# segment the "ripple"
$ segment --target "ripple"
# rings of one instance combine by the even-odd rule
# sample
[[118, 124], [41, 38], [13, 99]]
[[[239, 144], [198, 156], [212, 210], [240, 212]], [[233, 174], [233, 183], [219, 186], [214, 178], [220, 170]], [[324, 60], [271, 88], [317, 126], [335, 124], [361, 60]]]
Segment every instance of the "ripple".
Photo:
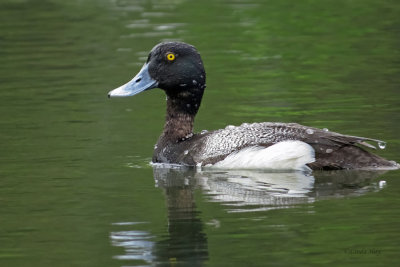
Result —
[[160, 32], [152, 32], [134, 33], [130, 34], [121, 36], [121, 38], [139, 38], [146, 37], [144, 38], [150, 37], [154, 37], [169, 36], [173, 36], [174, 34], [173, 32], [169, 31], [164, 31]]
[[155, 17], [159, 18], [160, 17], [164, 17], [170, 13], [162, 12], [144, 12], [140, 15], [142, 15], [142, 17], [151, 17], [151, 18]]
[[111, 244], [116, 247], [123, 247], [125, 250], [125, 254], [113, 256], [114, 259], [125, 260], [142, 260], [148, 263], [152, 262], [154, 258], [152, 251], [155, 243], [149, 239], [155, 238], [146, 231], [128, 230], [130, 231], [119, 231], [110, 233]]

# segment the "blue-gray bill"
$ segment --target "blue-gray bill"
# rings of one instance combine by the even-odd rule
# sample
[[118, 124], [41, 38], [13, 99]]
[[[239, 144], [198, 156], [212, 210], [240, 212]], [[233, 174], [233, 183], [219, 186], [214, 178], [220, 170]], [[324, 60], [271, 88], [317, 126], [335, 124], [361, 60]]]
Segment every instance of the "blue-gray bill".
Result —
[[112, 90], [108, 93], [108, 97], [123, 97], [132, 96], [149, 89], [155, 88], [158, 86], [158, 82], [152, 78], [151, 77], [148, 70], [148, 65], [149, 64], [145, 63], [142, 68], [139, 72], [132, 80], [125, 84], [113, 90]]

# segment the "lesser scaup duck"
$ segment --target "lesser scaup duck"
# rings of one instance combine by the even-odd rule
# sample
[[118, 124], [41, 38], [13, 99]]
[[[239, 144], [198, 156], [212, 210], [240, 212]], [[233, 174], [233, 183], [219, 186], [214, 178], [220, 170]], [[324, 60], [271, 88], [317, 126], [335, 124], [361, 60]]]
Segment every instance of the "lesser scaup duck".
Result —
[[375, 168], [392, 169], [398, 169], [399, 165], [364, 150], [361, 146], [374, 147], [365, 141], [378, 142], [379, 146], [383, 146], [384, 142], [368, 138], [344, 135], [337, 133], [292, 123], [274, 123], [266, 122], [249, 124], [245, 123], [239, 126], [229, 126], [224, 129], [209, 132], [193, 133], [194, 118], [199, 109], [206, 84], [206, 76], [202, 60], [197, 50], [191, 45], [180, 42], [165, 42], [157, 45], [152, 49], [145, 64], [136, 76], [126, 84], [109, 92], [108, 97], [122, 97], [135, 95], [146, 90], [157, 88], [164, 90], [167, 96], [167, 107], [166, 120], [163, 131], [155, 147], [152, 162], [157, 163], [168, 163], [195, 166], [213, 166], [227, 168], [252, 168], [297, 169], [307, 168], [316, 169], [371, 169]]

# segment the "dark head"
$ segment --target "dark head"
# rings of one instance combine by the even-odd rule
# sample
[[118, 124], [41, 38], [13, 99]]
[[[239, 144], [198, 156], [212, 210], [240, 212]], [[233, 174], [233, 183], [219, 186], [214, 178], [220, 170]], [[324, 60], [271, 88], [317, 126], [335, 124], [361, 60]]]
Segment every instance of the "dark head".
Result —
[[108, 97], [122, 97], [135, 95], [146, 90], [157, 88], [163, 89], [177, 112], [188, 113], [194, 115], [197, 113], [205, 87], [205, 70], [200, 55], [194, 47], [188, 44], [180, 42], [167, 42], [156, 45], [151, 51], [146, 62], [140, 71], [131, 81], [120, 87], [109, 92]]

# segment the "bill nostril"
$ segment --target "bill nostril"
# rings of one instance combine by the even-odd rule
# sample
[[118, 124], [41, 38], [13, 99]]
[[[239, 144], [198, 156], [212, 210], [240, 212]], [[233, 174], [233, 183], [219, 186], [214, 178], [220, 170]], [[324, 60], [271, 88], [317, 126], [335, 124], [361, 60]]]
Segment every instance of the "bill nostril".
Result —
[[142, 79], [143, 78], [138, 78], [135, 82], [137, 83], [141, 81]]

